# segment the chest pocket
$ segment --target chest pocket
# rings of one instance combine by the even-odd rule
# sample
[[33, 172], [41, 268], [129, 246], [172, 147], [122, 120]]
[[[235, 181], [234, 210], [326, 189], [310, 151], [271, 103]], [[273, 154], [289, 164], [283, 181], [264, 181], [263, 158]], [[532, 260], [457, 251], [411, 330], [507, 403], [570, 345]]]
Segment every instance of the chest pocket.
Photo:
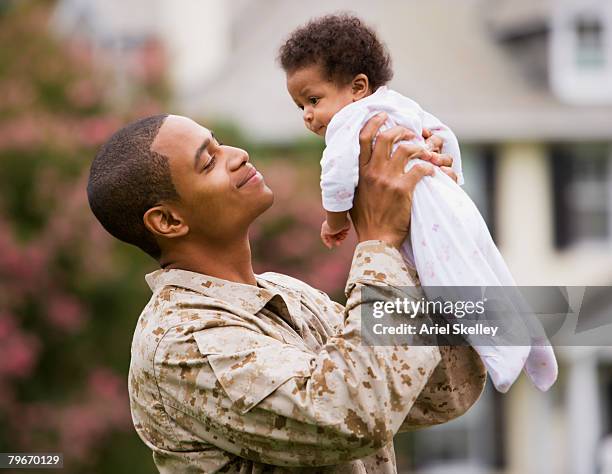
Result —
[[284, 344], [273, 338], [244, 328], [238, 328], [234, 331], [227, 327], [204, 330], [194, 334], [195, 340], [202, 355], [207, 356], [210, 365], [217, 379], [233, 403], [232, 408], [242, 414], [246, 413], [273, 392], [281, 385], [293, 377], [308, 377], [311, 373], [310, 365], [315, 356], [291, 345]]

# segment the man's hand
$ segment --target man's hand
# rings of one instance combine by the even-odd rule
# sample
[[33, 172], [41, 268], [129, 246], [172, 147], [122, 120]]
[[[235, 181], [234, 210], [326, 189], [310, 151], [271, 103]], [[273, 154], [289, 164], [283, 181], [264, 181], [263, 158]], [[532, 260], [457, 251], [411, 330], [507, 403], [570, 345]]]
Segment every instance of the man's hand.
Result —
[[[412, 198], [415, 186], [423, 176], [434, 174], [433, 166], [420, 163], [412, 167], [406, 174], [403, 170], [406, 164], [410, 159], [418, 158], [429, 161], [440, 166], [450, 166], [453, 160], [450, 156], [438, 154], [418, 145], [400, 144], [392, 155], [392, 148], [395, 143], [412, 139], [415, 133], [403, 127], [394, 127], [377, 135], [379, 129], [386, 119], [386, 114], [382, 113], [375, 116], [366, 123], [360, 134], [359, 184], [355, 194], [351, 216], [359, 241], [380, 240], [398, 248], [407, 236], [410, 222]], [[372, 149], [372, 140], [377, 137], [374, 147]]]

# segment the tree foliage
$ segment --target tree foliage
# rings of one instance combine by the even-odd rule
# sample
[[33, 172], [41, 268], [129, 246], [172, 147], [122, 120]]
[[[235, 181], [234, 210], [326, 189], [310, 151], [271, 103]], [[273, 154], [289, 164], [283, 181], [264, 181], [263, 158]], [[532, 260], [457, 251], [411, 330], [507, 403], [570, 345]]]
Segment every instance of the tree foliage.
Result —
[[[84, 39], [57, 39], [49, 30], [50, 1], [1, 2], [0, 15], [0, 154], [0, 452], [64, 452], [66, 472], [152, 472], [151, 454], [132, 429], [127, 390], [130, 345], [136, 319], [151, 294], [142, 276], [156, 267], [153, 261], [136, 249], [112, 240], [95, 220], [88, 207], [85, 189], [89, 165], [99, 145], [124, 122], [164, 110], [167, 96], [163, 48], [152, 38], [131, 56], [128, 73], [132, 86], [127, 97], [117, 99], [112, 68], [99, 67], [100, 52]], [[285, 272], [340, 297], [350, 261], [351, 241], [333, 254], [322, 247], [318, 237], [322, 218], [318, 190], [318, 160], [322, 145], [277, 147], [244, 145], [276, 194], [275, 205], [253, 226], [252, 239], [256, 270]], [[222, 140], [233, 145], [233, 132], [219, 130]]]

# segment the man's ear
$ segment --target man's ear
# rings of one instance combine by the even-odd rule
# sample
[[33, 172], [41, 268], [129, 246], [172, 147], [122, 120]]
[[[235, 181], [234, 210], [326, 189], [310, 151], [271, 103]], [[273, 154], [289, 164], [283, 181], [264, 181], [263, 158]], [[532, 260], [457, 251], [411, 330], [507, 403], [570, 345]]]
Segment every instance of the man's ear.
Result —
[[353, 101], [359, 100], [365, 97], [369, 94], [370, 90], [369, 81], [366, 75], [361, 73], [354, 77], [351, 83], [353, 99]]
[[151, 208], [146, 211], [143, 217], [143, 221], [145, 226], [150, 232], [159, 237], [172, 238], [184, 236], [189, 232], [189, 227], [180, 215], [170, 207], [162, 204]]

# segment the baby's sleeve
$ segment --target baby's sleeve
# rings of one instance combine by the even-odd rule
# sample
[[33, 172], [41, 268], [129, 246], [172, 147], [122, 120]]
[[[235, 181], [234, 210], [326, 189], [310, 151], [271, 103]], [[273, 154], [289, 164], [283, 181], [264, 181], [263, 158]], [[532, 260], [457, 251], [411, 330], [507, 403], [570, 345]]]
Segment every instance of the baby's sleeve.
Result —
[[457, 138], [450, 128], [443, 123], [435, 116], [423, 110], [423, 127], [429, 129], [430, 131], [444, 140], [444, 144], [442, 150], [443, 153], [451, 155], [453, 159], [452, 169], [458, 175], [458, 184], [463, 186], [464, 180], [462, 171], [461, 154], [459, 144]]
[[322, 204], [324, 209], [329, 212], [343, 212], [352, 208], [354, 192], [358, 183], [359, 171], [359, 141], [360, 121], [351, 118], [343, 123], [329, 129], [326, 135], [327, 146], [323, 153], [321, 161], [321, 178], [320, 183], [322, 194]]

